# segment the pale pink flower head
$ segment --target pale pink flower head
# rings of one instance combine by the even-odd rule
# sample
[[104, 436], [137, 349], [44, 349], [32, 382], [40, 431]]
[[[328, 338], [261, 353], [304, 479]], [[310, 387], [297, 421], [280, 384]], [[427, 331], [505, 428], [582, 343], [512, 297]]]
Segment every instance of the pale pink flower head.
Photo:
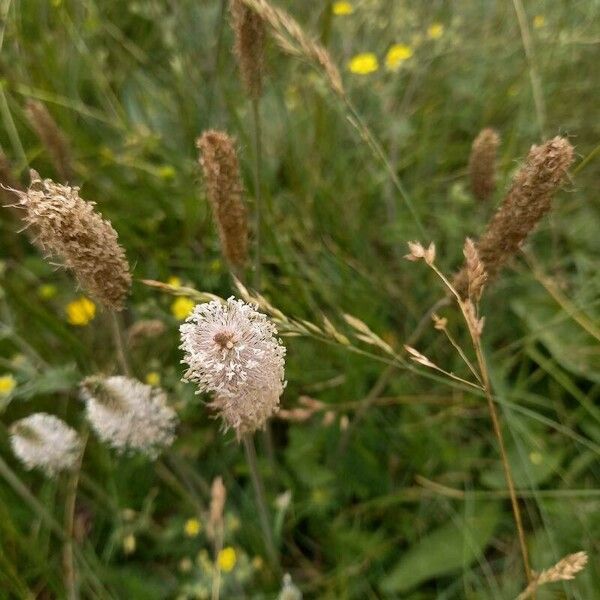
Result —
[[86, 417], [100, 439], [122, 453], [138, 451], [154, 460], [161, 451], [171, 445], [175, 438], [175, 431], [178, 421], [175, 411], [168, 405], [166, 393], [162, 389], [145, 384], [133, 378], [122, 376], [112, 376], [107, 378], [89, 377], [81, 383], [81, 395], [86, 404]]
[[218, 410], [226, 425], [235, 429], [238, 437], [263, 427], [267, 419], [278, 409], [279, 399], [284, 387], [284, 366], [285, 348], [276, 336], [277, 330], [270, 320], [251, 305], [231, 297], [224, 304], [217, 300], [198, 305], [180, 328], [182, 343], [181, 348], [185, 353], [183, 362], [189, 365], [183, 380], [195, 382], [198, 386], [198, 392], [211, 392], [215, 394], [211, 406]]
[[82, 444], [77, 432], [60, 419], [52, 415], [44, 413], [36, 413], [14, 423], [11, 427], [11, 443], [13, 451], [27, 469], [40, 468], [49, 476], [53, 476], [62, 471], [73, 469], [76, 465], [82, 448]]

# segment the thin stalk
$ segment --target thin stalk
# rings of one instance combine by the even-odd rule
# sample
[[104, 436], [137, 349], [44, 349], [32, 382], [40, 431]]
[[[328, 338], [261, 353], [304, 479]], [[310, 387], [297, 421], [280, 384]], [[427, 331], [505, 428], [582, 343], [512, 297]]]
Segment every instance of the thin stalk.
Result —
[[499, 418], [492, 393], [492, 389], [488, 370], [481, 344], [480, 334], [474, 327], [473, 320], [469, 315], [466, 305], [456, 290], [440, 270], [433, 263], [428, 265], [435, 272], [455, 298], [462, 313], [469, 332], [479, 368], [483, 391], [486, 398], [494, 433], [498, 444], [503, 471], [508, 488], [522, 556], [527, 581], [529, 585], [533, 580], [528, 554], [523, 524], [512, 475]]
[[392, 182], [400, 194], [414, 221], [417, 226], [420, 235], [425, 238], [428, 237], [423, 225], [415, 209], [409, 194], [388, 158], [380, 143], [362, 117], [358, 112], [348, 97], [345, 94], [342, 98], [349, 114], [349, 121], [357, 130], [363, 139], [371, 149], [377, 158], [381, 161], [387, 172]]
[[274, 539], [267, 509], [264, 488], [258, 467], [255, 448], [253, 438], [249, 435], [244, 435], [243, 440], [244, 448], [254, 490], [257, 507], [265, 544], [266, 550], [273, 567], [279, 576], [281, 570], [278, 552], [274, 543]]
[[125, 349], [125, 345], [122, 333], [120, 320], [119, 317], [115, 311], [109, 310], [113, 338], [118, 362], [121, 369], [126, 376], [131, 376], [131, 371]]
[[254, 216], [255, 220], [255, 247], [254, 266], [253, 283], [255, 290], [260, 291], [261, 287], [261, 243], [262, 217], [262, 191], [261, 178], [262, 156], [261, 129], [259, 98], [252, 98], [251, 102], [253, 119], [253, 140], [254, 150], [253, 173], [254, 182], [255, 210]]
[[222, 522], [216, 527], [214, 543], [214, 561], [211, 596], [211, 600], [219, 600], [221, 583], [221, 570], [218, 564], [218, 556], [222, 549], [223, 541], [223, 527]]
[[76, 506], [77, 491], [78, 487], [82, 461], [87, 441], [87, 431], [82, 435], [82, 445], [80, 455], [75, 469], [69, 476], [66, 487], [64, 521], [64, 530], [66, 537], [63, 549], [63, 563], [65, 578], [65, 584], [68, 600], [79, 600], [79, 585], [77, 572], [73, 554], [73, 548], [74, 518]]
[[473, 342], [476, 353], [477, 359], [483, 382], [484, 390], [493, 427], [499, 448], [505, 479], [507, 483], [514, 518], [518, 533], [519, 543], [528, 584], [530, 584], [533, 580], [528, 554], [523, 524], [512, 475], [499, 418], [491, 390], [489, 375], [479, 339], [472, 335]]
[[545, 137], [546, 110], [542, 90], [541, 80], [537, 69], [533, 46], [527, 21], [527, 17], [521, 0], [513, 0], [513, 5], [517, 18], [523, 45], [528, 65], [531, 84], [538, 125], [541, 135]]

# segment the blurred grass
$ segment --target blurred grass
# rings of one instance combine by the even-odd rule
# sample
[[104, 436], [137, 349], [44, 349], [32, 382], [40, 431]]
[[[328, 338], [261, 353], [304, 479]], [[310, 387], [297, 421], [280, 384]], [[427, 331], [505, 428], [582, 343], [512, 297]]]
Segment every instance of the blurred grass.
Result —
[[[180, 278], [196, 288], [226, 296], [233, 292], [198, 176], [194, 139], [206, 127], [224, 128], [238, 138], [243, 172], [252, 204], [252, 120], [231, 53], [231, 35], [217, 0], [159, 2], [4, 0], [0, 4], [0, 145], [25, 185], [28, 167], [54, 178], [51, 161], [27, 123], [23, 108], [28, 97], [43, 100], [69, 139], [75, 159], [76, 184], [115, 225], [138, 279]], [[318, 398], [336, 413], [330, 426], [318, 416], [299, 424], [274, 423], [277, 470], [264, 469], [271, 497], [291, 490], [291, 505], [280, 509], [282, 560], [307, 598], [510, 598], [522, 588], [521, 568], [508, 501], [486, 493], [504, 489], [488, 419], [479, 397], [397, 370], [380, 395], [387, 398], [411, 397], [411, 402], [372, 406], [352, 434], [347, 451], [337, 459], [341, 417], [355, 412], [335, 407], [365, 398], [385, 367], [376, 361], [304, 338], [288, 338], [287, 385], [282, 406], [294, 407], [300, 394]], [[598, 327], [600, 290], [597, 183], [599, 175], [598, 0], [525, 4], [545, 103], [547, 135], [568, 135], [578, 152], [572, 180], [527, 248], [540, 273], [520, 259], [484, 297], [485, 342], [519, 487], [529, 492], [523, 504], [534, 569], [542, 570], [566, 554], [583, 548], [591, 554], [590, 566], [576, 581], [538, 597], [597, 598], [599, 518], [598, 341], [576, 315]], [[362, 0], [349, 17], [329, 17], [330, 4], [281, 3], [312, 33], [326, 40], [356, 107], [383, 145], [409, 193], [446, 272], [461, 264], [463, 237], [479, 233], [494, 206], [477, 206], [467, 191], [466, 165], [471, 141], [483, 126], [495, 126], [502, 135], [497, 202], [531, 144], [541, 141], [527, 63], [512, 2], [476, 1], [414, 3]], [[420, 267], [400, 260], [406, 241], [420, 235], [379, 163], [348, 123], [344, 111], [318, 74], [269, 45], [268, 80], [262, 101], [266, 216], [263, 239], [263, 293], [287, 315], [319, 322], [323, 313], [342, 329], [342, 313], [354, 314], [398, 350], [442, 290]], [[169, 332], [131, 356], [137, 377], [157, 371], [184, 421], [176, 447], [155, 465], [138, 458], [119, 459], [92, 439], [85, 457], [78, 516], [84, 524], [83, 597], [150, 598], [200, 597], [211, 578], [196, 557], [210, 546], [205, 534], [186, 539], [182, 525], [189, 516], [204, 516], [211, 477], [222, 474], [228, 489], [226, 544], [236, 548], [239, 563], [224, 578], [223, 598], [272, 598], [279, 584], [257, 560], [264, 550], [242, 454], [230, 436], [222, 436], [189, 386], [180, 383], [177, 322], [170, 313], [171, 299], [137, 283], [125, 318], [128, 324], [143, 318], [162, 318]], [[46, 410], [80, 423], [76, 381], [90, 372], [116, 369], [104, 314], [82, 329], [67, 324], [64, 306], [78, 295], [69, 276], [44, 263], [6, 210], [1, 219], [2, 258], [0, 363], [19, 382], [2, 415], [4, 425], [34, 410]], [[7, 597], [64, 597], [59, 540], [3, 481], [0, 485], [0, 587]], [[483, 550], [446, 571], [443, 551], [437, 569], [401, 593], [385, 586], [393, 573], [437, 535], [490, 512], [499, 515], [487, 539], [456, 543], [455, 559], [479, 544]], [[415, 53], [397, 73], [350, 74], [345, 67], [351, 55], [375, 51], [381, 63], [390, 43], [410, 44]], [[1, 454], [51, 514], [61, 518], [62, 485], [25, 472], [11, 458], [3, 429]], [[431, 330], [418, 348], [449, 370], [465, 375], [451, 348]], [[419, 476], [465, 493], [459, 498], [423, 487]], [[444, 309], [457, 338], [465, 339], [454, 310]], [[57, 287], [57, 296], [43, 301], [38, 290], [49, 282]], [[445, 27], [440, 39], [427, 39], [427, 27], [438, 22]], [[548, 278], [569, 304], [557, 301], [539, 276]], [[122, 541], [134, 534], [136, 551], [126, 554]], [[543, 27], [533, 27], [535, 14], [544, 16]], [[181, 568], [185, 557], [193, 560], [191, 572]]]

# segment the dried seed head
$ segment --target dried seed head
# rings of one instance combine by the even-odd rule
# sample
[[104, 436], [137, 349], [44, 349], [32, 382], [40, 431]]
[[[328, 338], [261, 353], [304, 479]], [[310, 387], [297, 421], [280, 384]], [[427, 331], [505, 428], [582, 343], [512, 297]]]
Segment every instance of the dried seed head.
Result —
[[487, 278], [487, 275], [483, 264], [479, 257], [477, 250], [473, 242], [470, 238], [466, 238], [463, 251], [465, 258], [468, 287], [468, 298], [476, 302], [481, 298]]
[[436, 256], [436, 250], [435, 245], [432, 241], [426, 249], [420, 242], [412, 242], [408, 241], [409, 253], [404, 258], [411, 261], [418, 261], [422, 259], [430, 266], [434, 263]]
[[28, 191], [18, 193], [20, 204], [25, 210], [25, 220], [28, 225], [32, 226], [37, 244], [48, 254], [59, 257], [67, 268], [71, 269], [84, 289], [109, 308], [122, 311], [125, 299], [131, 287], [131, 277], [124, 250], [118, 243], [118, 235], [108, 220], [103, 219], [101, 214], [94, 210], [95, 203], [85, 201], [79, 197], [79, 188], [56, 184], [51, 179], [41, 180], [37, 172], [31, 171], [32, 180]]
[[184, 361], [188, 366], [184, 380], [198, 383], [198, 392], [213, 392], [214, 396], [210, 404], [224, 420], [225, 426], [235, 429], [238, 437], [263, 427], [269, 417], [278, 410], [279, 400], [284, 388], [284, 364], [285, 348], [277, 338], [275, 325], [252, 306], [230, 297], [225, 304], [215, 301], [198, 305], [180, 328]]
[[483, 202], [489, 199], [495, 190], [495, 186], [496, 154], [500, 141], [499, 135], [491, 128], [487, 128], [482, 130], [473, 142], [469, 162], [469, 172], [472, 192], [477, 200]]
[[167, 405], [167, 396], [162, 389], [144, 384], [135, 379], [122, 376], [113, 376], [108, 378], [92, 377], [84, 380], [81, 385], [82, 398], [86, 403], [86, 412], [87, 418], [100, 439], [120, 452], [139, 451], [152, 458], [156, 458], [161, 450], [171, 445], [175, 437], [175, 430], [178, 420], [175, 412]]
[[240, 177], [234, 140], [224, 132], [210, 130], [205, 132], [197, 141], [197, 146], [200, 151], [200, 163], [203, 170], [207, 194], [218, 229], [223, 253], [233, 267], [242, 267], [248, 258], [248, 227], [247, 212], [242, 197], [243, 188]]
[[266, 0], [241, 0], [261, 17], [270, 27], [276, 41], [284, 52], [305, 58], [323, 72], [330, 86], [335, 93], [341, 96], [345, 94], [341, 77], [339, 72], [327, 50], [322, 46], [310, 39], [299, 24], [287, 13], [281, 9], [273, 6]]
[[264, 49], [265, 29], [263, 20], [257, 13], [244, 4], [243, 0], [230, 0], [230, 11], [232, 18], [232, 24], [235, 36], [235, 43], [234, 50], [243, 83], [249, 96], [254, 99], [258, 99], [262, 92], [262, 83], [264, 68]]
[[77, 433], [59, 418], [45, 413], [36, 413], [13, 424], [11, 428], [11, 445], [16, 456], [23, 462], [28, 470], [38, 466], [49, 476], [53, 476], [64, 470], [69, 470], [75, 467], [81, 450], [81, 442]]
[[[521, 245], [540, 220], [550, 210], [552, 197], [566, 177], [567, 171], [573, 160], [573, 147], [565, 138], [556, 137], [542, 145], [532, 147], [525, 164], [516, 175], [511, 189], [496, 213], [489, 223], [485, 232], [476, 245], [478, 253], [490, 281], [494, 280], [509, 260], [519, 249]], [[454, 279], [454, 286], [464, 298], [468, 292], [468, 281], [467, 270], [465, 266]]]
[[65, 182], [73, 178], [73, 172], [71, 154], [69, 144], [65, 136], [49, 112], [45, 105], [38, 101], [33, 100], [29, 100], [26, 105], [25, 112], [26, 116], [39, 139], [49, 155], [53, 165], [60, 176]]
[[584, 569], [588, 561], [587, 552], [581, 551], [567, 556], [562, 559], [552, 567], [536, 575], [534, 580], [528, 586], [518, 597], [517, 600], [525, 600], [531, 597], [539, 587], [545, 584], [561, 581], [565, 581], [574, 579], [577, 573]]

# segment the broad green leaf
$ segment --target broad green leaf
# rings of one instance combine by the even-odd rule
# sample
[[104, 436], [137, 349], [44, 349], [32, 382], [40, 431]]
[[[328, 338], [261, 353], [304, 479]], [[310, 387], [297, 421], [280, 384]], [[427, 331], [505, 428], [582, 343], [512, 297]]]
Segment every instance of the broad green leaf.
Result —
[[465, 518], [461, 517], [427, 534], [407, 551], [390, 573], [382, 582], [382, 590], [387, 593], [404, 592], [427, 580], [446, 575], [467, 568], [479, 558], [491, 540], [500, 516], [498, 505], [492, 503], [478, 507], [476, 513]]

